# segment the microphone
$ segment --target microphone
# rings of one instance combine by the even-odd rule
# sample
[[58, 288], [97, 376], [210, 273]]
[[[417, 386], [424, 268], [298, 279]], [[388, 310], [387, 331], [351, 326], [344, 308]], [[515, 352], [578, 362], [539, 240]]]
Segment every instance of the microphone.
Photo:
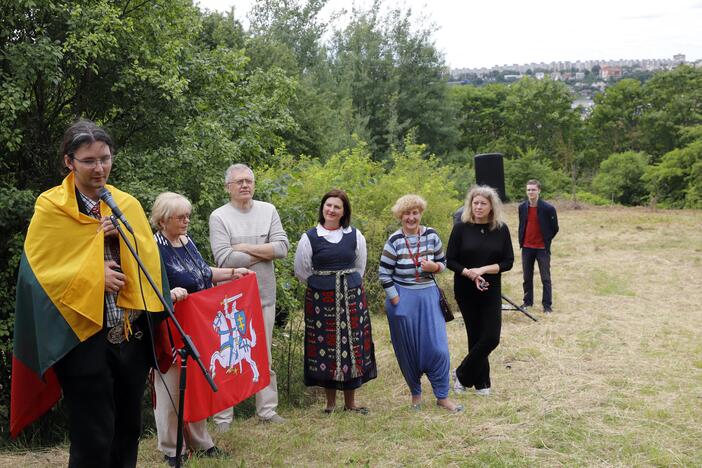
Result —
[[135, 234], [132, 228], [124, 215], [117, 205], [108, 189], [104, 187], [101, 187], [98, 192], [100, 199], [110, 207], [113, 213], [123, 224], [127, 228], [130, 233]]

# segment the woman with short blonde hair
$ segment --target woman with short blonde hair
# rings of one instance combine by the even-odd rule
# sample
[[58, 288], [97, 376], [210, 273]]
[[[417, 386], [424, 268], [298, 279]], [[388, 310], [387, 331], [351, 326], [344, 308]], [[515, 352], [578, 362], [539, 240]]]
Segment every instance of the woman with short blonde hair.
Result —
[[151, 213], [149, 220], [153, 228], [159, 231], [161, 230], [170, 216], [177, 212], [186, 212], [190, 213], [192, 210], [192, 206], [189, 200], [185, 197], [177, 193], [171, 192], [163, 192], [157, 196], [152, 207]]
[[427, 203], [421, 196], [413, 194], [409, 194], [401, 197], [397, 200], [391, 209], [393, 216], [399, 221], [401, 218], [403, 213], [410, 211], [416, 208], [420, 213], [424, 212], [427, 206]]
[[411, 394], [411, 407], [415, 410], [421, 409], [422, 394], [421, 377], [426, 374], [431, 384], [437, 405], [453, 413], [463, 411], [463, 406], [455, 403], [448, 398], [449, 384], [450, 358], [445, 320], [440, 307], [439, 290], [432, 276], [445, 270], [446, 262], [440, 237], [433, 228], [421, 225], [421, 218], [428, 204], [423, 198], [412, 193], [399, 198], [392, 208], [392, 213], [402, 226], [390, 235], [384, 247], [380, 261], [379, 278], [387, 296], [385, 304], [393, 348], [400, 368]]

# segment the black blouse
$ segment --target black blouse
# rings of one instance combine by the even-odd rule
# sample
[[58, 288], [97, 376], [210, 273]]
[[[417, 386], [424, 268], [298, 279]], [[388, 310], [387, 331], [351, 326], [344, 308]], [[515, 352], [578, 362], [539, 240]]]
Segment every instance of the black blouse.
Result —
[[[454, 273], [454, 288], [457, 298], [466, 297], [472, 297], [478, 294], [483, 295], [501, 295], [501, 273], [511, 269], [514, 261], [514, 254], [509, 230], [506, 224], [496, 229], [491, 231], [488, 224], [474, 224], [462, 222], [454, 225], [449, 240], [447, 250], [447, 265]], [[484, 292], [478, 291], [473, 281], [461, 275], [464, 268], [476, 268], [491, 264], [499, 264], [500, 272], [496, 274], [486, 274], [482, 276], [490, 283], [489, 289]]]

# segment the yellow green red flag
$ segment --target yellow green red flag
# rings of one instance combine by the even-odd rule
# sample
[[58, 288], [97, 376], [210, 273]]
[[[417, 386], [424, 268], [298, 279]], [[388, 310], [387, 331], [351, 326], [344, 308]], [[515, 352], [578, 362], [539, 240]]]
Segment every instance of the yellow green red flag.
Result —
[[[73, 176], [69, 174], [60, 185], [41, 194], [36, 201], [35, 210], [26, 237], [18, 275], [15, 319], [10, 422], [11, 435], [15, 437], [24, 427], [52, 407], [60, 396], [58, 383], [51, 367], [77, 345], [102, 329], [104, 300], [104, 234], [98, 220], [79, 212]], [[132, 196], [108, 185], [109, 190], [134, 229], [134, 237], [129, 241], [138, 248], [139, 255], [158, 287], [163, 291], [168, 291], [168, 284], [161, 266], [160, 255], [141, 204]], [[155, 312], [162, 311], [163, 307], [121, 238], [120, 241], [120, 266], [126, 277], [125, 285], [119, 293], [117, 304], [122, 308]], [[108, 206], [100, 202], [101, 213], [108, 216], [112, 214]]]

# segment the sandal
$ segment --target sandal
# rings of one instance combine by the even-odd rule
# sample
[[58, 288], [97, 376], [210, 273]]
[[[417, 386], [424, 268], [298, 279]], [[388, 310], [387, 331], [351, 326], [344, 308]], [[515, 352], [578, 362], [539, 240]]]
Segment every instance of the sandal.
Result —
[[332, 408], [324, 408], [323, 411], [326, 414], [330, 414], [334, 413], [336, 409], [335, 407], [330, 407]]
[[440, 405], [437, 401], [437, 406], [441, 407], [442, 408], [451, 413], [459, 413], [464, 411], [464, 406], [461, 404], [456, 404], [454, 408], [452, 409], [446, 407], [442, 405]]
[[355, 407], [351, 408], [345, 406], [343, 411], [349, 411], [365, 415], [369, 414], [369, 409], [366, 407]]

